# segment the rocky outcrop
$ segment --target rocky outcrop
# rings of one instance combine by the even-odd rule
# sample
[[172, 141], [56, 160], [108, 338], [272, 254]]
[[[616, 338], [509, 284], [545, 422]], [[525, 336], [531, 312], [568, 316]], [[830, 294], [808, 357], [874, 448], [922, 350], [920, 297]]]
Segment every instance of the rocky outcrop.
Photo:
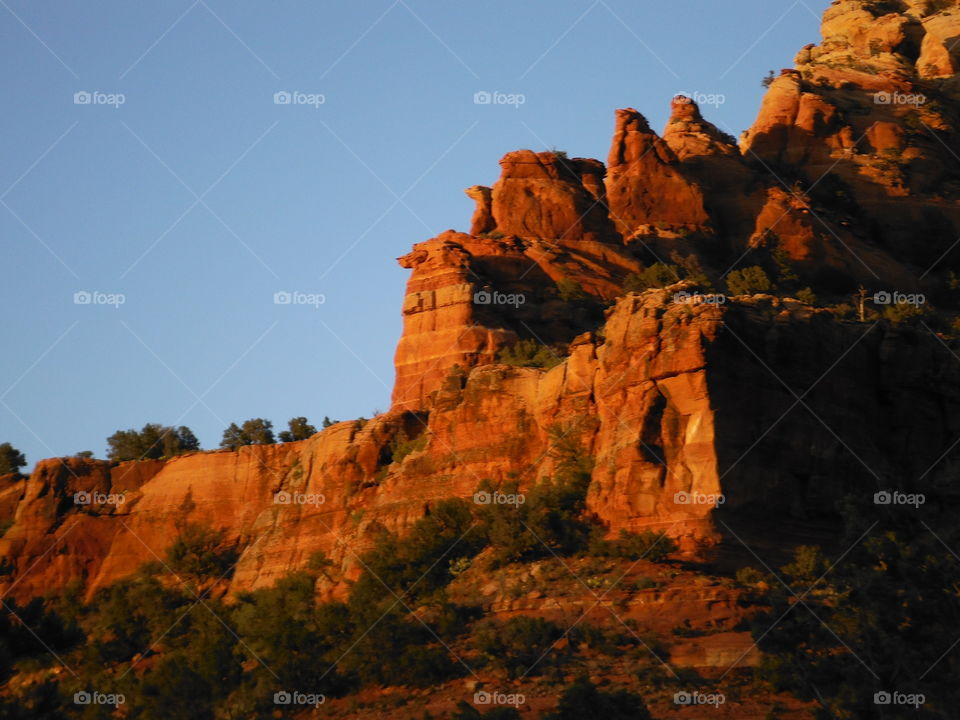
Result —
[[696, 102], [690, 98], [680, 95], [671, 100], [671, 114], [663, 134], [663, 140], [681, 163], [697, 158], [735, 158], [739, 162], [740, 155], [735, 139], [704, 119]]
[[466, 195], [475, 201], [476, 205], [474, 213], [471, 221], [470, 235], [480, 235], [491, 232], [495, 229], [495, 224], [492, 212], [492, 199], [491, 188], [484, 186], [474, 185], [464, 191]]
[[653, 226], [693, 232], [703, 231], [709, 223], [702, 192], [697, 185], [682, 175], [678, 159], [667, 143], [651, 130], [647, 121], [640, 113], [632, 109], [617, 110], [615, 129], [607, 165], [606, 194], [611, 217], [627, 243], [638, 235], [651, 234]]
[[[893, 11], [895, 4], [847, 0], [833, 3], [824, 14], [822, 43], [804, 48], [796, 57], [797, 68], [785, 70], [770, 86], [754, 125], [740, 139], [745, 158], [781, 177], [801, 177], [800, 194], [808, 186], [817, 203], [841, 206], [859, 228], [859, 242], [845, 254], [857, 258], [850, 266], [861, 263], [867, 245], [887, 255], [876, 267], [868, 260], [870, 284], [903, 282], [903, 270], [913, 271], [909, 283], [914, 287], [923, 276], [928, 283], [945, 274], [958, 258], [943, 256], [960, 232], [960, 147], [953, 104], [957, 101], [955, 40], [960, 34], [960, 20], [955, 3], [905, 2], [901, 13]], [[902, 267], [898, 278], [888, 275], [891, 257]]]
[[[410, 409], [423, 407], [430, 393], [438, 389], [455, 365], [465, 369], [495, 361], [499, 351], [523, 338], [535, 338], [539, 343], [563, 349], [575, 336], [596, 325], [599, 313], [596, 304], [616, 297], [626, 276], [643, 266], [618, 246], [594, 240], [475, 236], [449, 231], [418, 245], [399, 262], [412, 270], [403, 307], [404, 327], [395, 358], [397, 373], [393, 394], [394, 407]], [[582, 301], [570, 297], [570, 293], [582, 295]]]
[[[837, 321], [829, 312], [761, 295], [720, 305], [675, 302], [671, 289], [624, 296], [610, 310], [603, 337], [578, 337], [565, 361], [550, 370], [487, 364], [448, 378], [417, 413], [398, 409], [370, 420], [339, 423], [308, 440], [120, 465], [77, 459], [44, 461], [32, 472], [12, 525], [0, 544], [9, 572], [4, 587], [20, 598], [83, 579], [89, 592], [129, 574], [144, 562], [162, 559], [185, 522], [218, 527], [241, 555], [230, 586], [233, 592], [268, 585], [322, 550], [338, 568], [324, 587], [332, 592], [358, 572], [358, 557], [381, 527], [401, 530], [442, 497], [470, 497], [484, 479], [502, 484], [516, 477], [524, 490], [554, 472], [552, 451], [557, 435], [573, 437], [596, 460], [587, 503], [612, 530], [664, 529], [690, 551], [703, 549], [721, 538], [714, 516], [719, 503], [727, 523], [740, 512], [785, 518], [829, 512], [844, 495], [868, 505], [878, 490], [905, 486], [914, 478], [948, 490], [960, 452], [942, 453], [960, 430], [960, 368], [948, 350], [929, 334]], [[124, 493], [123, 503], [77, 504], [75, 492], [101, 497]], [[391, 448], [395, 438], [418, 440], [413, 451], [395, 461]]]
[[[0, 477], [0, 519], [10, 525], [0, 541], [0, 589], [21, 598], [81, 579], [90, 593], [163, 556], [185, 522], [219, 527], [241, 558], [231, 581], [233, 591], [265, 586], [322, 551], [335, 563], [324, 589], [335, 593], [358, 572], [357, 558], [380, 528], [403, 529], [442, 497], [470, 497], [481, 481], [535, 483], [554, 472], [552, 450], [557, 435], [573, 437], [594, 460], [588, 507], [614, 531], [653, 528], [669, 531], [690, 553], [703, 553], [737, 518], [800, 519], [831, 512], [842, 497], [869, 505], [875, 491], [918, 484], [950, 497], [959, 453], [960, 367], [945, 340], [926, 329], [839, 321], [840, 313], [762, 294], [711, 304], [674, 295], [692, 284], [638, 294], [623, 291], [628, 278], [655, 261], [688, 263], [720, 287], [729, 268], [787, 259], [802, 282], [844, 301], [861, 284], [870, 290], [943, 290], [948, 271], [960, 271], [960, 259], [949, 252], [960, 232], [960, 147], [957, 134], [956, 17], [944, 3], [910, 0], [894, 13], [895, 3], [842, 0], [825, 12], [823, 43], [806, 47], [770, 86], [756, 121], [737, 145], [686, 97], [676, 97], [662, 138], [635, 109], [617, 110], [609, 162], [520, 149], [503, 156], [498, 182], [465, 191], [477, 202], [469, 234], [450, 230], [417, 245], [398, 261], [411, 272], [405, 295], [392, 410], [369, 421], [341, 422], [308, 440], [120, 465], [76, 458], [40, 462], [29, 477]], [[502, 351], [522, 339], [556, 355], [555, 368], [499, 365]]]
[[597, 168], [594, 162], [568, 158], [553, 152], [534, 153], [528, 149], [506, 154], [500, 161], [502, 173], [492, 192], [492, 210], [498, 232], [525, 238], [538, 238], [550, 240], [610, 242], [614, 240], [614, 232], [602, 202], [597, 197], [598, 174], [602, 178], [602, 168]]

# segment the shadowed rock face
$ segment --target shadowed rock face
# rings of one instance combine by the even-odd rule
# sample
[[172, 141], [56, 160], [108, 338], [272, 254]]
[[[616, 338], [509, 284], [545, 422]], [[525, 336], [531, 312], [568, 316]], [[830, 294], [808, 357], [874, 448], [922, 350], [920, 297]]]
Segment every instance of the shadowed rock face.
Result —
[[[934, 289], [960, 260], [946, 251], [960, 234], [960, 146], [957, 129], [959, 15], [911, 0], [902, 12], [877, 15], [876, 4], [849, 0], [833, 3], [824, 15], [824, 42], [801, 50], [795, 65], [772, 82], [754, 124], [736, 144], [687, 98], [673, 98], [670, 121], [660, 138], [636, 109], [617, 110], [609, 162], [519, 150], [503, 156], [498, 182], [465, 191], [477, 204], [469, 234], [450, 230], [414, 246], [399, 262], [409, 270], [391, 411], [369, 421], [341, 422], [306, 441], [119, 465], [77, 458], [41, 461], [29, 477], [0, 477], [0, 517], [14, 521], [0, 541], [1, 590], [22, 598], [82, 579], [90, 593], [164, 554], [186, 521], [216, 526], [241, 553], [231, 590], [268, 586], [322, 549], [350, 578], [358, 575], [357, 557], [380, 528], [403, 529], [441, 497], [469, 497], [482, 480], [519, 478], [523, 488], [552, 473], [550, 428], [573, 432], [596, 461], [587, 501], [612, 530], [666, 529], [692, 552], [719, 541], [724, 524], [751, 516], [804, 519], [831, 512], [842, 496], [869, 499], [877, 490], [914, 483], [949, 488], [959, 453], [943, 453], [960, 431], [960, 364], [932, 333], [842, 322], [826, 311], [769, 296], [739, 297], [722, 306], [673, 302], [674, 288], [624, 295], [624, 280], [654, 260], [696, 259], [716, 278], [738, 259], [782, 249], [804, 282], [832, 289]], [[556, 348], [565, 359], [550, 370], [497, 365], [498, 353], [522, 338]], [[390, 446], [396, 437], [422, 438], [422, 448], [393, 463]], [[80, 492], [124, 497], [123, 503], [74, 504]], [[723, 510], [682, 498], [725, 495]], [[275, 503], [279, 491], [313, 500]], [[894, 100], [923, 94], [924, 102]]]

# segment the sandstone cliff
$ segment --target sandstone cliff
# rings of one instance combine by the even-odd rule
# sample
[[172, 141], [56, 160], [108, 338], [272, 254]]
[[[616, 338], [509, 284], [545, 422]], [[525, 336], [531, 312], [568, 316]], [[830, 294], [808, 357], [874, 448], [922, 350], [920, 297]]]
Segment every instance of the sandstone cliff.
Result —
[[[616, 111], [609, 163], [523, 149], [503, 156], [498, 182], [466, 190], [477, 203], [469, 234], [452, 230], [415, 245], [399, 262], [409, 270], [391, 411], [371, 420], [340, 423], [305, 441], [120, 465], [81, 459], [42, 460], [28, 478], [0, 479], [0, 516], [12, 520], [0, 542], [1, 590], [23, 598], [81, 579], [89, 593], [162, 556], [185, 523], [212, 525], [241, 555], [231, 582], [235, 591], [268, 585], [322, 550], [336, 565], [324, 587], [332, 593], [357, 572], [357, 557], [379, 528], [401, 529], [445, 496], [469, 497], [483, 480], [530, 485], [553, 472], [550, 432], [574, 435], [595, 460], [588, 504], [613, 530], [655, 527], [680, 538], [687, 552], [703, 552], [741, 517], [802, 517], [831, 510], [847, 494], [869, 503], [875, 491], [918, 482], [948, 490], [956, 455], [960, 368], [946, 342], [925, 328], [845, 321], [829, 310], [766, 295], [732, 298], [724, 304], [674, 302], [675, 288], [625, 294], [626, 279], [654, 261], [695, 261], [720, 288], [729, 267], [762, 263], [772, 250], [783, 250], [804, 282], [838, 297], [857, 288], [939, 291], [960, 260], [948, 251], [960, 233], [960, 145], [956, 130], [958, 15], [954, 3], [842, 1], [825, 12], [822, 44], [802, 49], [793, 67], [772, 82], [754, 124], [739, 142], [706, 120], [690, 98], [676, 97], [662, 138], [634, 109]], [[560, 362], [550, 369], [497, 364], [500, 351], [523, 339], [551, 348]], [[123, 496], [123, 503], [76, 504], [75, 493]], [[413, 450], [396, 457], [397, 439]]]

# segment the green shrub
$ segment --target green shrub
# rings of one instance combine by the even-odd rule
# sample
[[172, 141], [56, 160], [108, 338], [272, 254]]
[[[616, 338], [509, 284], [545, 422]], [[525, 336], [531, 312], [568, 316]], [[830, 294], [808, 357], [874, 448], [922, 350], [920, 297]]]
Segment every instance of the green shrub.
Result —
[[272, 427], [272, 422], [261, 418], [253, 418], [246, 421], [240, 426], [232, 422], [224, 432], [220, 447], [224, 449], [235, 450], [245, 445], [272, 444], [276, 442]]
[[224, 533], [193, 523], [184, 525], [179, 535], [167, 553], [167, 563], [175, 573], [199, 576], [219, 578], [229, 571], [237, 560], [237, 554], [235, 549], [224, 546]]
[[167, 589], [154, 576], [141, 575], [121, 581], [98, 591], [90, 606], [96, 610], [90, 621], [89, 632], [94, 642], [88, 645], [88, 660], [93, 665], [130, 660], [136, 653], [145, 653], [161, 636], [168, 642], [175, 640], [185, 631], [186, 625], [176, 622], [188, 600], [184, 595]]
[[404, 619], [406, 608], [394, 599], [388, 590], [381, 593], [389, 598], [386, 610], [382, 612], [383, 604], [376, 604], [376, 613], [371, 613], [355, 607], [355, 599], [351, 597], [351, 614], [354, 628], [351, 641], [342, 648], [350, 651], [343, 655], [337, 667], [361, 685], [407, 685], [425, 687], [443, 682], [462, 671], [464, 666], [453, 662], [447, 651], [432, 632], [417, 619]]
[[752, 266], [738, 270], [734, 270], [729, 273], [726, 280], [728, 289], [731, 295], [750, 295], [769, 292], [773, 289], [773, 285], [764, 270], [758, 266]]
[[361, 564], [365, 571], [352, 588], [349, 601], [352, 609], [361, 616], [374, 615], [385, 601], [393, 602], [392, 590], [407, 602], [419, 602], [445, 586], [452, 579], [451, 560], [471, 557], [481, 550], [485, 542], [482, 533], [476, 528], [470, 506], [464, 500], [450, 499], [437, 502], [430, 510], [430, 514], [418, 520], [402, 538], [385, 531], [372, 549], [363, 555]]
[[426, 447], [428, 439], [426, 432], [422, 432], [410, 440], [405, 432], [399, 432], [392, 440], [390, 444], [391, 454], [391, 462], [398, 463], [402, 462], [405, 457], [414, 452], [418, 452], [422, 450]]
[[18, 472], [20, 468], [26, 465], [26, 459], [22, 452], [13, 447], [9, 442], [0, 444], [0, 475], [9, 473]]
[[147, 423], [139, 432], [133, 429], [117, 431], [107, 439], [109, 460], [124, 461], [146, 459], [157, 459], [200, 450], [199, 442], [191, 430], [185, 426], [175, 428], [151, 423]]
[[588, 297], [586, 293], [578, 282], [568, 278], [563, 278], [557, 282], [557, 287], [560, 298], [565, 302], [571, 302], [583, 300]]
[[23, 659], [34, 658], [52, 662], [54, 658], [50, 651], [62, 652], [76, 645], [84, 639], [84, 633], [74, 621], [62, 615], [42, 599], [35, 597], [21, 607], [13, 599], [5, 598], [0, 606], [0, 682], [5, 681], [13, 664]]
[[479, 625], [474, 636], [475, 647], [486, 656], [490, 662], [506, 671], [511, 678], [539, 673], [556, 662], [557, 652], [554, 646], [563, 634], [562, 629], [554, 623], [540, 618], [525, 616], [517, 616], [501, 624], [490, 622]]
[[622, 530], [616, 540], [606, 540], [595, 537], [591, 539], [590, 550], [592, 555], [638, 560], [643, 559], [652, 562], [661, 562], [676, 550], [677, 546], [673, 539], [662, 532], [647, 531], [637, 534]]
[[[299, 571], [281, 579], [275, 586], [240, 595], [232, 613], [237, 632], [245, 645], [277, 675], [282, 686], [289, 689], [317, 688], [323, 677], [325, 688], [334, 693], [343, 691], [355, 681], [339, 673], [326, 674], [342, 650], [348, 647], [358, 630], [349, 608], [342, 603], [317, 604], [313, 574]], [[274, 679], [268, 672], [264, 680]], [[257, 673], [263, 668], [258, 665]]]
[[580, 677], [562, 694], [556, 710], [544, 715], [545, 720], [581, 720], [585, 718], [604, 718], [604, 720], [650, 720], [651, 716], [643, 700], [639, 695], [623, 690], [616, 691], [611, 693], [599, 691], [586, 677]]
[[882, 313], [883, 318], [896, 325], [916, 323], [926, 317], [929, 311], [927, 307], [922, 307], [906, 303], [898, 303], [885, 306]]
[[[522, 503], [480, 505], [476, 512], [484, 536], [494, 550], [493, 559], [495, 563], [505, 563], [536, 558], [552, 554], [570, 554], [586, 548], [591, 534], [591, 524], [584, 516], [587, 489], [590, 483], [593, 460], [583, 449], [580, 430], [555, 426], [549, 429], [551, 441], [550, 453], [554, 460], [557, 476], [544, 478], [524, 495]], [[502, 494], [519, 496], [517, 483], [512, 482], [499, 489]], [[477, 492], [492, 492], [495, 488], [490, 483], [482, 483]]]
[[[482, 505], [477, 511], [482, 530], [494, 550], [493, 561], [498, 564], [533, 559], [554, 554], [570, 554], [585, 547], [590, 534], [590, 525], [582, 518], [585, 507], [585, 498], [589, 477], [568, 477], [564, 478], [545, 478], [526, 493], [524, 503], [519, 505]], [[510, 484], [500, 490], [505, 494], [517, 494], [517, 485]], [[481, 485], [479, 492], [489, 491], [487, 485]]]
[[655, 288], [662, 288], [675, 283], [681, 279], [679, 266], [656, 262], [639, 273], [632, 273], [628, 275], [624, 283], [624, 292], [640, 292]]
[[766, 580], [764, 573], [751, 566], [746, 566], [738, 570], [735, 577], [738, 583], [745, 586], [754, 586]]
[[[306, 439], [317, 433], [317, 429], [309, 423], [306, 417], [301, 416], [292, 418], [288, 421], [288, 430], [280, 432], [277, 436], [280, 442], [289, 442]], [[328, 427], [331, 423], [327, 417], [324, 418], [325, 423], [324, 427]]]
[[810, 287], [805, 287], [795, 293], [796, 299], [803, 303], [810, 305], [816, 305], [818, 300], [816, 295]]
[[548, 346], [542, 345], [531, 339], [521, 339], [512, 345], [501, 349], [498, 355], [498, 362], [512, 366], [550, 368], [554, 367], [562, 362], [562, 358]]

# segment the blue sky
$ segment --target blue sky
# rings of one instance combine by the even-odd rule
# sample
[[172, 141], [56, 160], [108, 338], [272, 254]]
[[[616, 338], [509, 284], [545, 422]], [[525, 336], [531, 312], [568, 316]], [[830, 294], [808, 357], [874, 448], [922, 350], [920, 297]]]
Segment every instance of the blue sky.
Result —
[[[1, 11], [4, 112], [0, 177], [0, 243], [7, 273], [0, 294], [8, 343], [0, 359], [0, 437], [26, 452], [28, 461], [85, 450], [105, 455], [105, 438], [116, 430], [156, 422], [191, 426], [205, 447], [216, 447], [226, 423], [264, 416], [281, 428], [294, 415], [348, 419], [388, 408], [406, 272], [394, 262], [413, 245], [448, 228], [468, 230], [472, 204], [461, 189], [495, 182], [502, 153], [520, 148], [567, 150], [571, 155], [606, 159], [615, 108], [634, 106], [661, 130], [673, 95], [681, 91], [725, 96], [719, 107], [703, 107], [706, 117], [736, 135], [752, 122], [762, 96], [760, 80], [768, 70], [790, 66], [799, 47], [818, 40], [818, 17], [826, 2], [778, 0], [707, 1], [556, 0], [467, 2], [463, 0], [275, 1], [201, 0], [78, 3], [4, 0]], [[275, 292], [324, 295], [324, 304], [274, 304]], [[475, 92], [523, 95], [523, 104], [474, 104]], [[275, 104], [275, 92], [298, 93], [289, 104]], [[96, 293], [86, 305], [74, 301], [78, 292]]]

